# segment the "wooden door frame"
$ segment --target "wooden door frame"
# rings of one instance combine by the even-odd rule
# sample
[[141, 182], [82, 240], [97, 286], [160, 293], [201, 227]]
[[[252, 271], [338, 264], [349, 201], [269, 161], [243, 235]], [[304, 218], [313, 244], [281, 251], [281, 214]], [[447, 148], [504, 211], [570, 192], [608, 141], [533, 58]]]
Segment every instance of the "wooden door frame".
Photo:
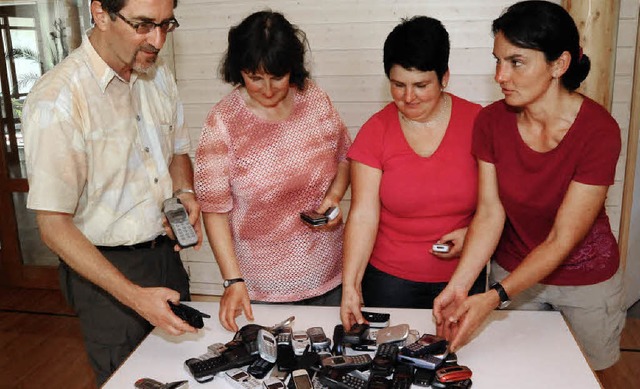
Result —
[[[8, 71], [5, 61], [0, 67], [0, 85], [3, 97], [1, 104], [5, 106], [5, 117], [1, 120], [2, 130], [0, 153], [0, 212], [3, 216], [0, 220], [0, 241], [2, 245], [0, 251], [0, 285], [22, 287], [55, 289], [59, 288], [56, 266], [45, 266], [25, 265], [22, 260], [18, 228], [13, 197], [13, 193], [28, 193], [28, 180], [24, 178], [12, 178], [9, 172], [8, 158], [4, 131], [5, 125], [10, 127], [11, 145], [17, 145], [15, 137], [15, 128], [11, 98], [11, 89], [9, 84]], [[4, 59], [6, 58], [4, 38], [0, 30], [0, 56]], [[16, 10], [16, 7], [8, 7], [3, 10]], [[8, 32], [9, 28], [6, 25], [7, 35], [10, 36]]]

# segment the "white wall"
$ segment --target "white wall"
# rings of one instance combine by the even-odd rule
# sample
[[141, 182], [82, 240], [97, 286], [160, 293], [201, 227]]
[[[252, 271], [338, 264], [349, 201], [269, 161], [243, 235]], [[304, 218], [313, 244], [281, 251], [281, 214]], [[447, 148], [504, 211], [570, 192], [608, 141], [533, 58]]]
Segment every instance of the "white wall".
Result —
[[[178, 84], [185, 107], [186, 120], [194, 140], [198, 139], [203, 121], [211, 106], [230, 91], [231, 87], [217, 79], [217, 70], [220, 59], [226, 48], [226, 40], [229, 27], [238, 23], [250, 13], [267, 8], [284, 13], [287, 18], [306, 32], [311, 48], [309, 58], [312, 77], [329, 94], [353, 136], [366, 119], [391, 100], [382, 65], [382, 46], [387, 35], [402, 17], [424, 14], [440, 19], [449, 31], [452, 49], [450, 61], [451, 77], [448, 91], [484, 105], [503, 97], [493, 81], [494, 60], [491, 54], [493, 40], [490, 31], [490, 23], [513, 1], [499, 0], [333, 0], [315, 1], [307, 0], [237, 1], [215, 0], [180, 0], [176, 15], [181, 25], [173, 34], [173, 56]], [[622, 0], [623, 17], [621, 21], [613, 112], [621, 127], [626, 128], [629, 116], [630, 84], [633, 52], [629, 48], [635, 46], [635, 31], [638, 0]], [[191, 275], [193, 293], [222, 293], [220, 276], [210, 249], [207, 245], [199, 252], [189, 249], [182, 254]], [[618, 178], [606, 203], [614, 231], [618, 231], [622, 182]], [[621, 157], [616, 177], [623, 177], [625, 159]], [[344, 203], [345, 211], [349, 204], [349, 192]]]

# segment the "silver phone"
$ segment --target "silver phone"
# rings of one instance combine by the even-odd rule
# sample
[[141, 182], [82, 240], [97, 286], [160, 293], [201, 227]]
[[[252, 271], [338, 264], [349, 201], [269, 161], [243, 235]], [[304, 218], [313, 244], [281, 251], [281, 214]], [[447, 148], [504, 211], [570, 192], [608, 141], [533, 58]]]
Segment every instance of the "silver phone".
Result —
[[186, 210], [178, 198], [173, 197], [164, 201], [163, 206], [163, 211], [180, 246], [183, 248], [194, 246], [198, 243], [198, 237], [193, 227], [190, 223]]

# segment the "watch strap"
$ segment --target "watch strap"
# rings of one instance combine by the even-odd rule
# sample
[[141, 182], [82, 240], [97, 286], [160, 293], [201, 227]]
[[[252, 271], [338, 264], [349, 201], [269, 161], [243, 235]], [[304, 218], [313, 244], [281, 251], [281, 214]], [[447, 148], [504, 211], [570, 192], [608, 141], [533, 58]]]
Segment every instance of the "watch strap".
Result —
[[500, 299], [500, 303], [499, 307], [504, 308], [510, 303], [510, 299], [506, 291], [502, 285], [498, 282], [496, 282], [490, 286], [490, 288], [496, 290]]
[[244, 282], [244, 279], [242, 278], [235, 278], [231, 279], [225, 279], [223, 283], [223, 286], [225, 289], [234, 284], [240, 282]]

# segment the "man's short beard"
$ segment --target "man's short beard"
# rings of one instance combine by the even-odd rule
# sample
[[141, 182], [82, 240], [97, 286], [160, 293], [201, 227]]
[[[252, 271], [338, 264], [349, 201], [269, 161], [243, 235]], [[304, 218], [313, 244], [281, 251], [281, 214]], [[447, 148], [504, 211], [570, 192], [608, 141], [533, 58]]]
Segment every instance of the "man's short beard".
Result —
[[138, 73], [143, 74], [145, 74], [155, 67], [158, 58], [158, 54], [156, 54], [152, 62], [142, 62], [142, 63], [137, 61], [137, 57], [138, 53], [143, 50], [138, 50], [133, 58], [132, 69]]

